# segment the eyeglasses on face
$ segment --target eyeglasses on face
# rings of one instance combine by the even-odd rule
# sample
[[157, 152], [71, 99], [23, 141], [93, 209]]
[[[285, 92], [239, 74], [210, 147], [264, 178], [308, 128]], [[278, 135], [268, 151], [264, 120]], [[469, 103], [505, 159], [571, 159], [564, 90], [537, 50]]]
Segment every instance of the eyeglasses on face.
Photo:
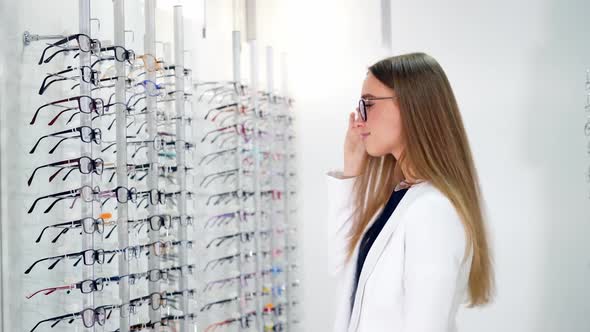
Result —
[[358, 111], [362, 121], [367, 121], [367, 108], [371, 107], [374, 104], [370, 102], [372, 101], [379, 100], [394, 99], [397, 97], [393, 96], [391, 97], [366, 97], [360, 98], [358, 106]]

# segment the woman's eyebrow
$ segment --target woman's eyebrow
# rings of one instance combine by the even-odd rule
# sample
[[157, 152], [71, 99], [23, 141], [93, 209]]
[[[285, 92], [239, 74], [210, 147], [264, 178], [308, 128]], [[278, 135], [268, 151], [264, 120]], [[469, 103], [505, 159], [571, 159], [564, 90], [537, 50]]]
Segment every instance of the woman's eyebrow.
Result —
[[367, 94], [364, 94], [360, 97], [363, 98], [374, 98], [375, 96], [369, 93], [365, 93]]

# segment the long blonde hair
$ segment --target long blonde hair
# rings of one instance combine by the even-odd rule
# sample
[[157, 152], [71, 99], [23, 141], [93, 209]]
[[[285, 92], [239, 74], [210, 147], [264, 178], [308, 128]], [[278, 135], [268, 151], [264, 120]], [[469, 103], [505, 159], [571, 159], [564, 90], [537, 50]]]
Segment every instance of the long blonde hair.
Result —
[[458, 212], [466, 231], [467, 246], [466, 251], [473, 249], [473, 256], [469, 280], [469, 288], [470, 307], [489, 303], [493, 295], [493, 271], [481, 203], [479, 184], [468, 141], [457, 103], [445, 73], [435, 59], [425, 53], [412, 53], [384, 59], [369, 67], [369, 71], [381, 82], [395, 91], [400, 112], [402, 125], [402, 139], [405, 144], [405, 148], [398, 161], [390, 154], [380, 157], [366, 157], [362, 174], [354, 182], [354, 200], [355, 212], [353, 216], [354, 224], [349, 235], [348, 252], [349, 260], [366, 227], [373, 217], [388, 199], [393, 187], [405, 177], [426, 180], [448, 197]]

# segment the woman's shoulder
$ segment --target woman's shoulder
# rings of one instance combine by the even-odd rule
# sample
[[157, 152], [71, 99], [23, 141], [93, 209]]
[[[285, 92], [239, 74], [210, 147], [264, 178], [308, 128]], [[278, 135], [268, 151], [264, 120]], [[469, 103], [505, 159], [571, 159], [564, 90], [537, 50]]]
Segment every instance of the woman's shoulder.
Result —
[[464, 227], [457, 210], [449, 198], [431, 183], [426, 181], [413, 186], [410, 190], [416, 190], [415, 196], [408, 206], [405, 214], [406, 224], [406, 228], [413, 228], [421, 231], [436, 232], [453, 236], [464, 236]]
[[439, 212], [456, 212], [454, 206], [448, 197], [430, 182], [426, 181], [413, 185], [409, 190], [416, 191], [414, 198], [408, 207], [408, 209], [426, 209], [426, 211]]

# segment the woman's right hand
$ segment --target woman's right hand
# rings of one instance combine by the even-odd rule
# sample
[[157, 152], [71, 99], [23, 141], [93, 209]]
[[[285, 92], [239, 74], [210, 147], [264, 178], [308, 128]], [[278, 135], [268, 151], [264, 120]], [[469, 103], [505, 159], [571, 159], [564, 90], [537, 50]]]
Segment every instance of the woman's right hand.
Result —
[[344, 146], [344, 164], [343, 175], [349, 177], [357, 176], [361, 174], [364, 162], [368, 155], [367, 155], [365, 147], [360, 134], [365, 125], [365, 123], [357, 116], [358, 112], [351, 112], [349, 115], [349, 121]]

